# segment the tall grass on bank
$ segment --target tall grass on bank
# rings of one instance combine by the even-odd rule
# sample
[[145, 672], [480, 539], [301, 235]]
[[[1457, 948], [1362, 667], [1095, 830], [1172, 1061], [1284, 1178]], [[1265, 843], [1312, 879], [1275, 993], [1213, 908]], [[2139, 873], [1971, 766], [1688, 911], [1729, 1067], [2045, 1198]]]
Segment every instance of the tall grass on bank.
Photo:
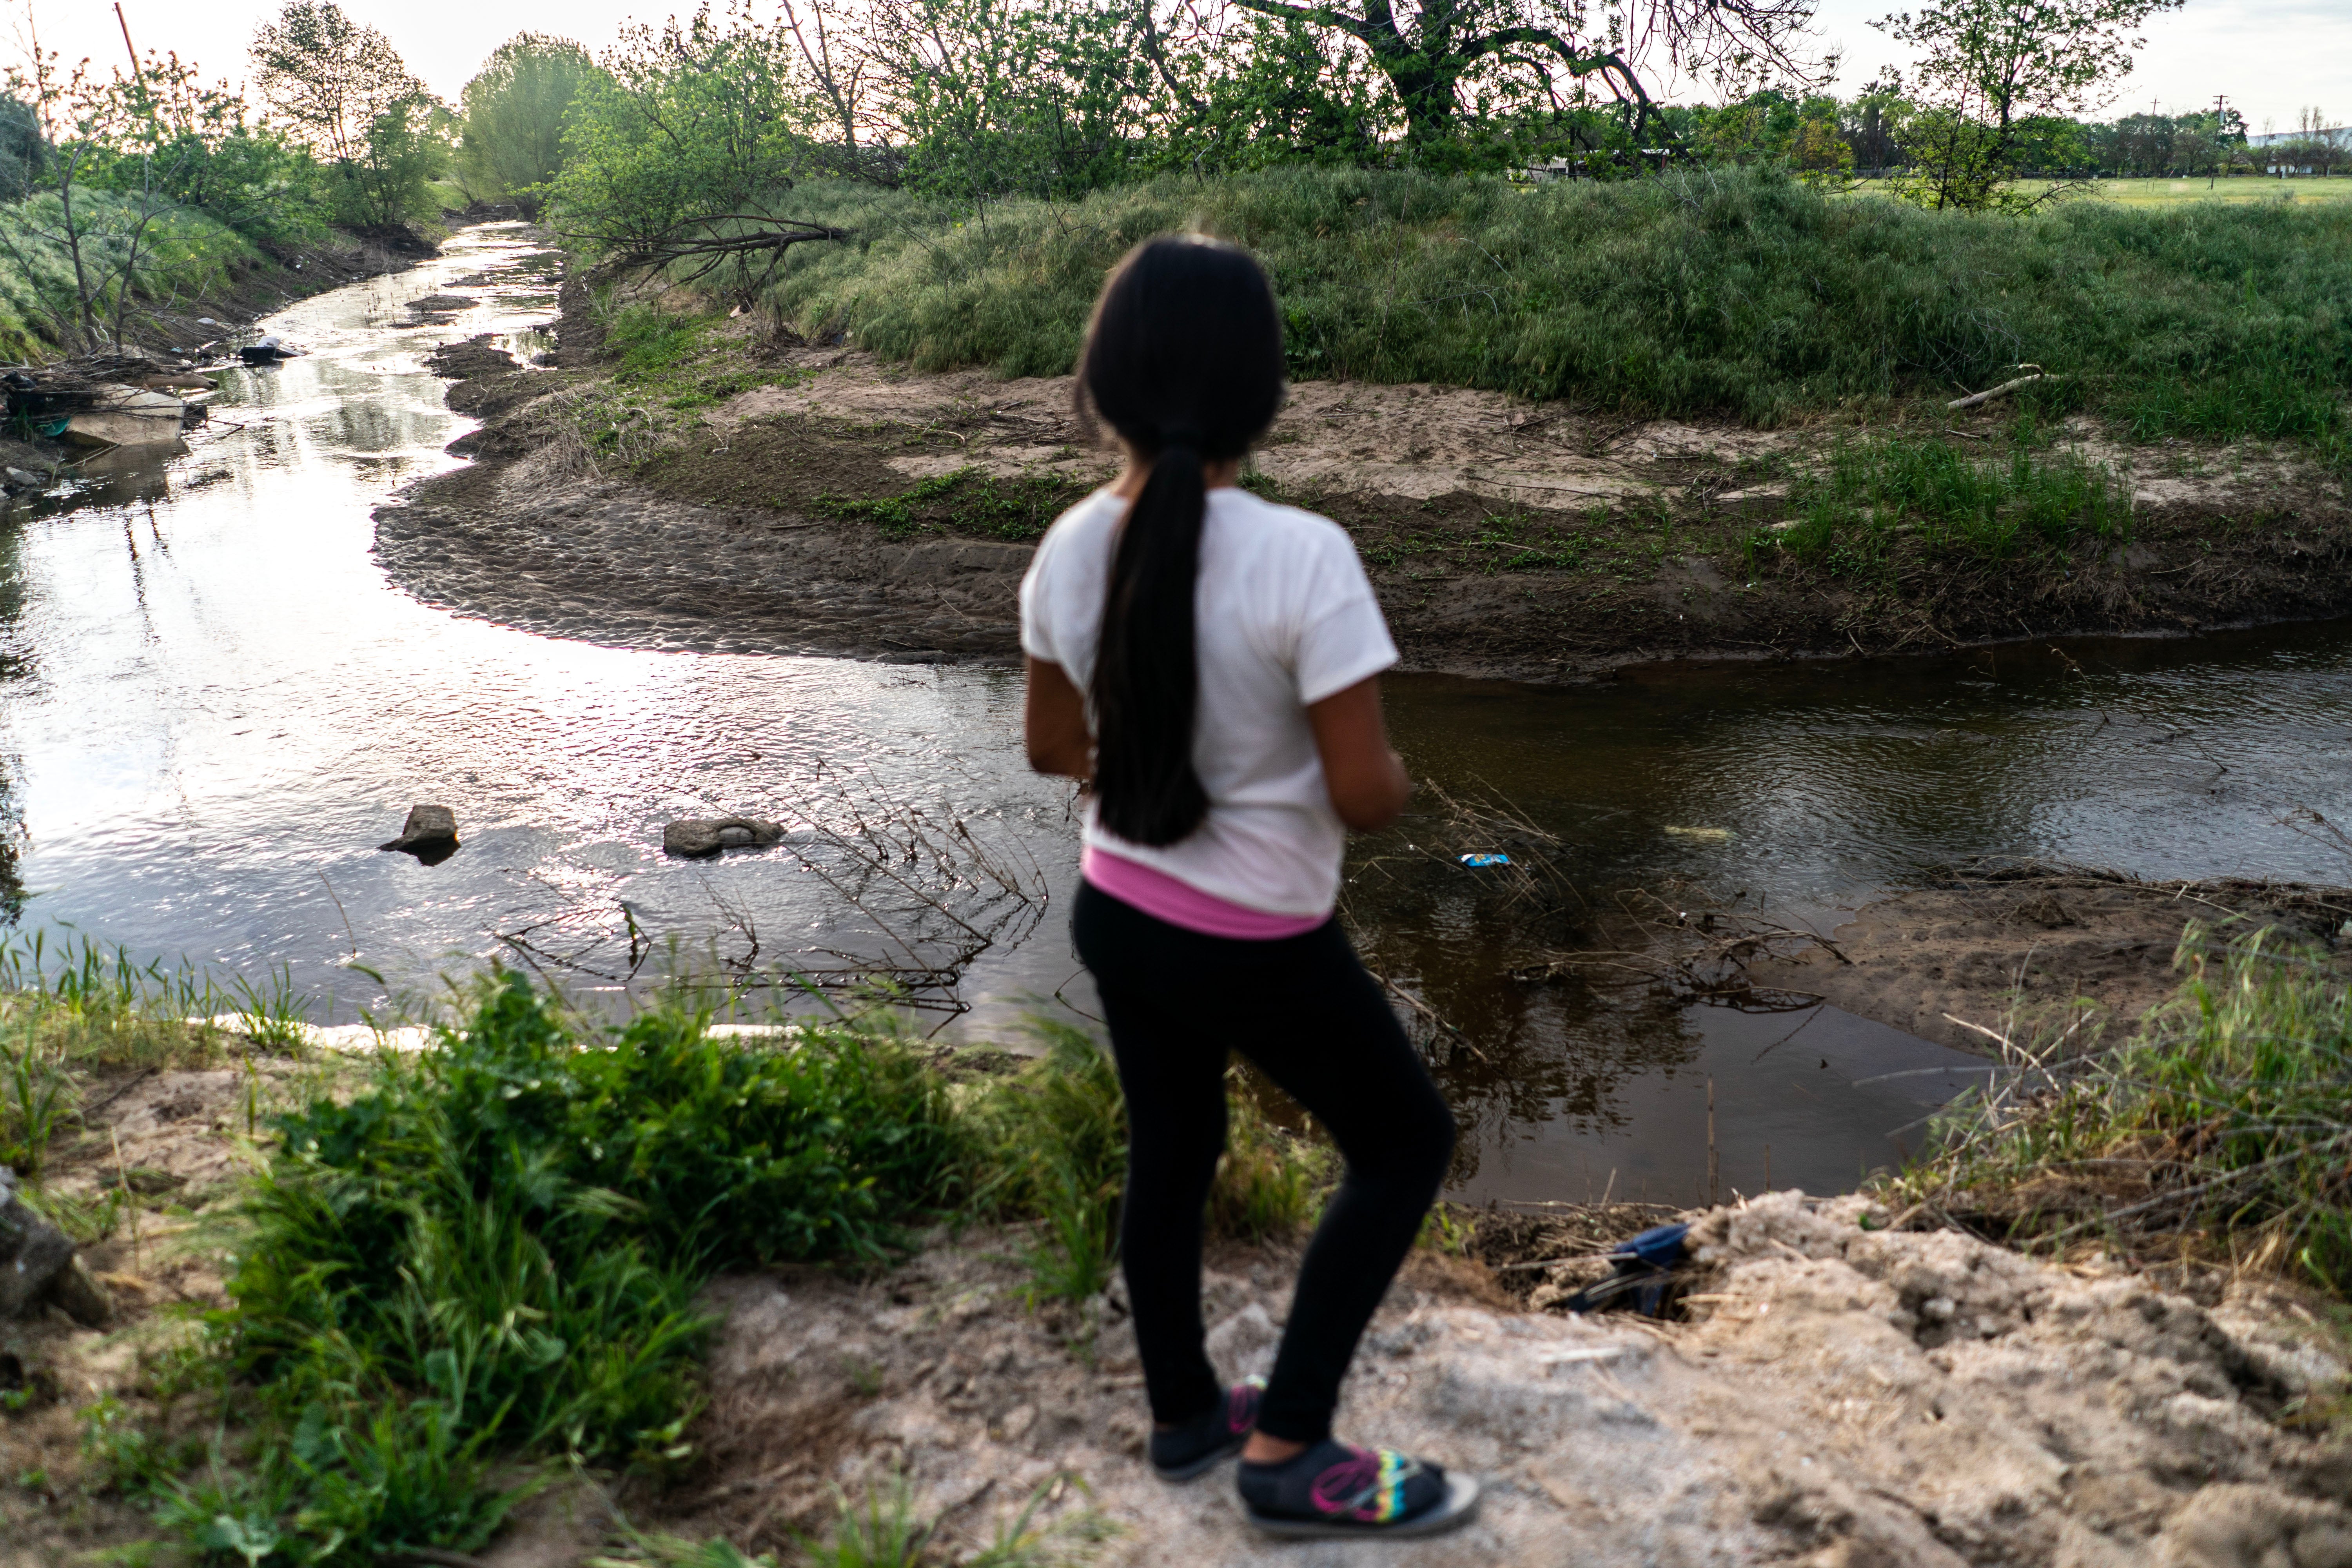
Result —
[[1107, 267], [1148, 235], [1196, 226], [1250, 246], [1268, 265], [1286, 313], [1292, 375], [1459, 384], [1672, 415], [1722, 413], [1764, 426], [1847, 405], [1987, 387], [2029, 360], [2052, 373], [2027, 401], [2045, 412], [2088, 406], [2121, 420], [2138, 437], [2319, 438], [2338, 428], [2352, 380], [2352, 205], [2262, 204], [2153, 212], [2094, 202], [2065, 203], [2031, 220], [1915, 210], [1881, 198], [1832, 198], [1769, 171], [1693, 170], [1625, 183], [1559, 182], [1528, 190], [1482, 176], [1291, 168], [1205, 179], [1171, 174], [1064, 205], [1013, 200], [974, 216], [909, 195], [828, 182], [803, 183], [781, 200], [789, 216], [858, 229], [856, 244], [794, 247], [765, 296], [779, 316], [812, 337], [845, 329], [862, 347], [932, 370], [976, 363], [1015, 376], [1066, 373]]
[[[974, 1100], [968, 1116], [982, 1147], [980, 1195], [986, 1206], [1009, 1218], [1034, 1218], [1036, 1231], [1026, 1258], [1031, 1302], [1081, 1302], [1103, 1289], [1115, 1265], [1120, 1196], [1128, 1152], [1123, 1101], [1112, 1059], [1089, 1037], [1066, 1025], [1038, 1023], [1048, 1053], [1039, 1067]], [[1214, 1175], [1205, 1218], [1211, 1235], [1252, 1242], [1295, 1230], [1311, 1219], [1330, 1175], [1329, 1153], [1272, 1123], [1235, 1068], [1227, 1079], [1227, 1147]]]
[[[35, 229], [56, 232], [63, 228], [58, 198], [49, 194], [0, 205], [0, 359], [31, 359], [52, 348], [58, 337], [55, 315], [77, 313], [73, 260], [65, 247]], [[167, 207], [141, 238], [140, 293], [160, 305], [187, 300], [226, 281], [236, 269], [259, 262], [260, 250], [235, 230], [194, 207]], [[129, 235], [136, 224], [135, 197], [86, 186], [74, 195], [79, 224], [84, 226], [85, 268], [91, 277], [120, 275]], [[100, 309], [111, 321], [110, 303]]]
[[2121, 1046], [2086, 1050], [2056, 1029], [2004, 1047], [2011, 1074], [1993, 1094], [1966, 1098], [1947, 1115], [1945, 1152], [1898, 1179], [1913, 1199], [2007, 1215], [2022, 1241], [2101, 1237], [2166, 1253], [2186, 1247], [2251, 1268], [2290, 1271], [2339, 1294], [2352, 1289], [2352, 987], [2319, 953], [2273, 930], [2224, 942], [2192, 922], [2179, 958], [2188, 975], [2179, 994]]

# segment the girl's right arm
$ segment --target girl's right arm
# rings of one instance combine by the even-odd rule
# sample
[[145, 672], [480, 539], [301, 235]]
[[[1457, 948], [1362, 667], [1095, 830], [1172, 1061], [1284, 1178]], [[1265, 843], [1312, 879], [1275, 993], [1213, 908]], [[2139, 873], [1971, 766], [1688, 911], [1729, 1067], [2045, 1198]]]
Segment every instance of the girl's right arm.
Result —
[[1093, 739], [1087, 725], [1083, 697], [1060, 665], [1030, 656], [1025, 658], [1024, 736], [1027, 756], [1032, 767], [1041, 773], [1071, 777], [1084, 783], [1090, 780], [1093, 762]]
[[1307, 710], [1323, 767], [1328, 793], [1337, 816], [1352, 831], [1372, 831], [1389, 825], [1401, 815], [1413, 787], [1399, 755], [1389, 746], [1377, 679], [1375, 675], [1308, 706]]

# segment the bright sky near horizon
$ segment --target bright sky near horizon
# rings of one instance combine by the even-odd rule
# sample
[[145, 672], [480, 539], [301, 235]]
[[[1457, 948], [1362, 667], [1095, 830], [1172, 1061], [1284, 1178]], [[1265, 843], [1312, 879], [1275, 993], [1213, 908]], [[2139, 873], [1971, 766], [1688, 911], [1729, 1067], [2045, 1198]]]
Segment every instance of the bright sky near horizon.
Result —
[[[2229, 95], [2254, 130], [2292, 128], [2304, 106], [2318, 105], [2333, 125], [2352, 123], [2352, 4], [2345, 0], [2189, 0], [2184, 9], [2158, 16], [2147, 27], [2148, 47], [2109, 113], [2136, 111], [2155, 103], [2169, 113], [2210, 105], [2217, 92]], [[429, 88], [452, 101], [490, 48], [520, 30], [563, 35], [600, 50], [630, 17], [652, 20], [692, 7], [688, 0], [341, 0], [348, 14], [383, 31]], [[277, 0], [122, 0], [133, 39], [142, 49], [172, 50], [207, 68], [208, 74], [242, 79], [247, 42], [259, 22], [278, 8]], [[1900, 0], [1822, 0], [1815, 26], [1826, 43], [1841, 47], [1846, 61], [1835, 89], [1849, 94], [1901, 55], [1869, 22], [1900, 5]], [[105, 65], [122, 59], [122, 42], [109, 0], [32, 0], [45, 44], [71, 59], [88, 56]], [[0, 32], [0, 52], [14, 58], [16, 40]], [[21, 22], [23, 0], [7, 0], [5, 8]]]

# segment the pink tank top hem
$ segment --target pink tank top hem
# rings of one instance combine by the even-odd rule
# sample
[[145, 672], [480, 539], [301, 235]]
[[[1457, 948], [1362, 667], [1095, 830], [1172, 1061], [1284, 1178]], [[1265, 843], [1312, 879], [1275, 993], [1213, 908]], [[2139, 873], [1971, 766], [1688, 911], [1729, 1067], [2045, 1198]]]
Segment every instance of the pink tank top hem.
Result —
[[1081, 873], [1085, 880], [1097, 889], [1165, 922], [1202, 934], [1238, 940], [1278, 940], [1304, 934], [1320, 927], [1329, 916], [1299, 917], [1259, 910], [1211, 895], [1152, 868], [1090, 846], [1082, 852]]

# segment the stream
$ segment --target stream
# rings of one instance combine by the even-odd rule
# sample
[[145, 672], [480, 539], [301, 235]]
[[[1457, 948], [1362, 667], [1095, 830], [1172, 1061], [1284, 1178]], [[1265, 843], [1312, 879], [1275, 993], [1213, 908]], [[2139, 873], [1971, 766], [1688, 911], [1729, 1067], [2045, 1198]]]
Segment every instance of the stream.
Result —
[[[372, 510], [409, 483], [457, 464], [442, 448], [467, 430], [424, 361], [435, 345], [488, 331], [527, 360], [553, 318], [554, 277], [518, 226], [467, 228], [427, 265], [295, 303], [260, 325], [309, 351], [277, 368], [225, 371], [210, 424], [168, 461], [91, 466], [67, 494], [16, 506], [0, 524], [0, 760], [14, 858], [2, 887], [18, 942], [91, 939], [302, 1001], [319, 1023], [435, 999], [493, 960], [532, 968], [588, 1005], [611, 1007], [678, 973], [747, 982], [750, 1012], [792, 996], [778, 976], [887, 972], [922, 1026], [964, 1039], [1013, 1040], [1026, 1014], [1092, 1014], [1063, 921], [1076, 860], [1070, 789], [1030, 774], [1021, 758], [1014, 670], [602, 647], [459, 618], [391, 586], [371, 555]], [[1822, 927], [1873, 893], [1984, 855], [2038, 855], [2155, 876], [2352, 879], [2352, 868], [2286, 818], [2297, 807], [2352, 820], [2352, 628], [2339, 624], [2165, 640], [2068, 641], [1898, 660], [1657, 668], [1566, 689], [1410, 676], [1389, 683], [1395, 738], [1414, 772], [1459, 795], [1501, 798], [1549, 836], [1579, 887], [1698, 887]], [[1517, 985], [1497, 973], [1504, 933], [1468, 872], [1399, 899], [1359, 875], [1348, 909], [1377, 965], [1439, 1012], [1465, 1040], [1438, 1068], [1465, 1128], [1455, 1196], [1688, 1202], [1705, 1190], [1710, 1097], [1722, 1185], [1838, 1190], [1919, 1144], [1925, 1117], [1981, 1068], [1972, 1058], [1835, 1010], [1602, 1003], [1572, 988]], [[784, 844], [707, 863], [664, 857], [666, 821], [734, 813], [784, 822]], [[378, 849], [420, 801], [454, 808], [463, 847], [439, 865]], [[436, 292], [472, 298], [453, 318], [422, 321], [404, 305]], [[1360, 866], [1412, 842], [1412, 819], [1360, 849]]]

